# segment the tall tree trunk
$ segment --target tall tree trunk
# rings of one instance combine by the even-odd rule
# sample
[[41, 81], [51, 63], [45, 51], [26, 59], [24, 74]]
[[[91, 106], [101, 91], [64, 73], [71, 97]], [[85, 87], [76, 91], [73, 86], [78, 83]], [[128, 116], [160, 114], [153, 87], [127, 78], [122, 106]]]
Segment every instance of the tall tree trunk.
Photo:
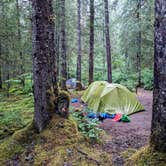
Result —
[[93, 74], [94, 76], [94, 0], [90, 0], [90, 38], [89, 42], [90, 46], [89, 55], [89, 84], [91, 84], [93, 82], [94, 78]]
[[[4, 72], [5, 80], [9, 80], [10, 79], [10, 59], [8, 49], [8, 43], [4, 43], [7, 45], [5, 45], [5, 49], [3, 49], [3, 54], [4, 54], [6, 58], [5, 61], [5, 68]], [[4, 2], [2, 2], [2, 15], [4, 19], [5, 23], [5, 27], [8, 28], [8, 24], [6, 16], [6, 12], [5, 11], [6, 7]], [[9, 93], [10, 85], [9, 81], [6, 83], [6, 88], [7, 92], [6, 94], [8, 98], [10, 95]], [[5, 36], [8, 37], [9, 33], [8, 35], [8, 32], [9, 31], [5, 32]]]
[[59, 81], [59, 74], [60, 60], [60, 53], [59, 48], [60, 50], [59, 46], [60, 48], [60, 34], [59, 29], [60, 28], [56, 27], [56, 58], [57, 56], [56, 60], [57, 58], [56, 62], [57, 70], [56, 69], [57, 73], [57, 81]]
[[56, 63], [57, 79], [58, 83], [60, 80], [60, 51], [61, 47], [60, 49], [61, 44], [60, 39], [61, 41], [61, 8], [60, 6], [61, 2], [60, 0], [56, 0], [55, 3], [55, 10], [56, 20], [55, 35], [55, 40], [56, 56], [57, 58]]
[[2, 70], [0, 65], [0, 88], [1, 90], [2, 88], [2, 71], [1, 70]]
[[[19, 49], [20, 63], [21, 61], [20, 66], [20, 72], [22, 75], [25, 71], [24, 66], [24, 62], [22, 50], [22, 44], [21, 31], [20, 16], [20, 9], [18, 0], [16, 0], [16, 4], [17, 14], [17, 29], [18, 37]], [[24, 87], [25, 85], [25, 81], [24, 77], [21, 77], [22, 86]]]
[[166, 152], [166, 50], [166, 17], [165, 13], [166, 9], [166, 1], [160, 0], [156, 0], [155, 3], [155, 45], [154, 66], [154, 76], [153, 105], [152, 121], [151, 138], [151, 146], [155, 148], [154, 149], [159, 151]]
[[126, 48], [125, 55], [125, 66], [127, 67], [125, 67], [128, 72], [129, 68], [129, 61], [128, 58], [129, 60], [128, 56], [129, 58], [128, 54], [128, 50]]
[[[9, 80], [10, 79], [9, 68], [9, 63], [7, 63], [6, 67], [7, 65], [7, 73], [6, 80]], [[10, 91], [10, 82], [7, 82], [7, 95], [8, 99], [10, 95], [9, 89]]]
[[[2, 89], [2, 62], [0, 65], [0, 89]], [[1, 44], [1, 40], [0, 42], [0, 61], [1, 59], [2, 51]]]
[[61, 0], [61, 88], [65, 90], [66, 90], [66, 86], [67, 74], [67, 62], [66, 47], [66, 27], [65, 23], [66, 25], [65, 20], [65, 0]]
[[[103, 46], [103, 50], [105, 50], [106, 46], [105, 45], [106, 41], [105, 43], [105, 20], [103, 17], [102, 26], [102, 36]], [[106, 61], [106, 56], [104, 56], [103, 57], [102, 62], [103, 60], [102, 64], [103, 62], [103, 81], [105, 79], [105, 75]], [[104, 54], [105, 55], [105, 51]]]
[[138, 80], [138, 85], [136, 86], [140, 87], [141, 85], [141, 18], [140, 14], [141, 10], [141, 0], [138, 0], [137, 5], [137, 21], [139, 26], [139, 30], [137, 40], [137, 46], [138, 44], [137, 53], [137, 66]]
[[53, 100], [58, 94], [56, 79], [55, 53], [54, 31], [55, 27], [54, 22], [53, 15], [52, 0], [32, 0], [32, 6], [33, 10], [32, 15], [32, 30], [33, 52], [33, 72], [34, 88], [35, 114], [34, 119], [35, 125], [38, 131], [40, 132], [44, 128], [51, 118], [52, 113], [54, 112], [55, 107], [51, 100]]
[[77, 71], [76, 76], [77, 80], [81, 82], [81, 0], [77, 0], [77, 31], [78, 43], [77, 58]]
[[59, 81], [59, 75], [60, 69], [59, 71], [60, 67], [60, 32], [61, 34], [60, 29], [60, 13], [61, 15], [60, 11], [60, 7], [59, 3], [60, 5], [60, 0], [56, 0], [55, 3], [55, 9], [56, 21], [55, 36], [55, 40], [56, 56], [57, 61], [56, 59], [56, 64], [57, 70], [56, 68], [57, 74], [57, 81]]
[[105, 6], [105, 30], [106, 42], [106, 46], [107, 62], [107, 78], [109, 83], [113, 82], [112, 81], [112, 73], [111, 58], [111, 46], [110, 41], [109, 26], [109, 15], [108, 4], [108, 0], [104, 0]]

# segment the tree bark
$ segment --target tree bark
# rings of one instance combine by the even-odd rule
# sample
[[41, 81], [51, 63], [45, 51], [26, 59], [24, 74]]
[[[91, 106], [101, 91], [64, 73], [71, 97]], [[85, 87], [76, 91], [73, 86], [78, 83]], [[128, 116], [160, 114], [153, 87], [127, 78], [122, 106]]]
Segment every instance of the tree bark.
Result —
[[140, 14], [141, 10], [140, 12], [141, 8], [141, 0], [138, 0], [137, 5], [137, 20], [139, 27], [139, 29], [137, 39], [137, 46], [138, 44], [137, 53], [137, 66], [138, 80], [138, 85], [136, 86], [140, 87], [141, 85], [141, 19]]
[[57, 81], [59, 81], [59, 75], [60, 77], [59, 73], [60, 75], [59, 71], [60, 72], [59, 68], [60, 70], [60, 8], [59, 6], [60, 0], [56, 0], [55, 3], [55, 9], [56, 21], [55, 36], [55, 41], [56, 55], [56, 60], [57, 58], [56, 63], [57, 70], [56, 68], [57, 74]]
[[93, 77], [94, 73], [94, 0], [90, 0], [90, 38], [89, 42], [90, 46], [89, 57], [89, 83], [90, 85], [93, 81], [94, 79], [94, 75]]
[[155, 150], [163, 152], [166, 152], [166, 13], [166, 1], [164, 0], [156, 0], [155, 3], [155, 43], [154, 64], [154, 76], [153, 105], [152, 121], [151, 138], [151, 145]]
[[[104, 51], [106, 49], [105, 42], [106, 44], [105, 39], [105, 19], [103, 16], [102, 25], [102, 35], [103, 47]], [[103, 60], [102, 64], [103, 62], [103, 79], [105, 79], [105, 75], [106, 61], [106, 56], [104, 56], [103, 57], [102, 62]], [[104, 54], [105, 55], [105, 51]]]
[[65, 90], [68, 88], [66, 88], [67, 72], [67, 62], [66, 47], [66, 32], [65, 17], [65, 0], [61, 0], [61, 88]]
[[[18, 0], [16, 0], [16, 4], [17, 14], [17, 31], [19, 47], [18, 50], [19, 48], [19, 54], [21, 63], [20, 66], [20, 74], [21, 74], [25, 73], [24, 64], [24, 60], [22, 50], [22, 40], [21, 42], [22, 39], [21, 34], [21, 30], [20, 15], [20, 11], [19, 4]], [[25, 84], [25, 80], [24, 77], [21, 78], [22, 85], [24, 88]]]
[[1, 66], [0, 67], [0, 89], [2, 89], [2, 77]]
[[53, 16], [52, 0], [32, 0], [32, 27], [33, 61], [33, 69], [34, 91], [34, 101], [35, 113], [34, 120], [36, 128], [39, 132], [44, 128], [51, 118], [52, 112], [53, 114], [55, 108], [54, 101], [58, 94], [56, 78], [55, 54], [54, 30], [55, 28], [53, 17], [54, 15]]
[[106, 42], [106, 46], [107, 62], [107, 78], [109, 83], [112, 83], [112, 73], [111, 58], [111, 46], [110, 41], [109, 26], [109, 15], [108, 4], [108, 0], [104, 0], [105, 6], [105, 30]]
[[81, 0], [77, 0], [77, 32], [78, 42], [77, 40], [78, 44], [78, 47], [77, 50], [78, 48], [77, 53], [77, 71], [76, 76], [77, 80], [81, 82]]
[[[5, 52], [3, 48], [3, 54], [4, 54], [6, 58], [5, 59], [5, 65], [4, 76], [5, 80], [9, 80], [10, 78], [10, 60], [9, 53], [8, 48], [9, 50], [8, 43], [4, 43], [6, 44], [5, 46], [5, 50], [6, 50]], [[5, 4], [6, 3], [2, 2], [2, 15], [5, 20], [4, 21], [5, 27], [8, 28], [8, 21], [7, 23], [5, 8], [6, 10]], [[6, 94], [8, 98], [10, 96], [9, 91], [10, 87], [10, 83], [8, 81], [6, 84], [6, 89], [7, 91]], [[9, 33], [8, 35], [8, 30], [6, 33], [5, 31], [5, 36], [7, 36], [8, 38]]]

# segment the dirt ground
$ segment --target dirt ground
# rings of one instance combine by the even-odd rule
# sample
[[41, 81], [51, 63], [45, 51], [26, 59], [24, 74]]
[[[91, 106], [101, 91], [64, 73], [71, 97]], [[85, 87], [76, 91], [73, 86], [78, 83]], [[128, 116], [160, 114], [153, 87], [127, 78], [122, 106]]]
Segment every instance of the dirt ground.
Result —
[[[138, 149], [147, 144], [148, 144], [150, 133], [151, 122], [152, 114], [152, 92], [141, 89], [139, 89], [137, 95], [138, 98], [145, 108], [145, 111], [139, 112], [134, 114], [130, 116], [132, 122], [128, 123], [118, 122], [114, 122], [110, 119], [107, 119], [100, 125], [102, 129], [104, 129], [108, 135], [107, 139], [102, 141], [104, 141], [104, 145], [103, 147], [105, 152], [111, 153], [113, 161], [114, 166], [123, 166], [124, 164], [124, 160], [121, 154], [123, 152], [130, 148], [134, 149]], [[79, 107], [81, 103], [77, 102], [79, 103], [72, 104], [73, 107]]]
[[131, 123], [114, 122], [109, 119], [106, 119], [101, 125], [101, 126], [110, 136], [110, 140], [105, 140], [104, 149], [106, 151], [112, 154], [113, 158], [113, 162], [115, 166], [123, 166], [124, 162], [123, 157], [119, 154], [121, 153], [129, 148], [137, 149], [147, 144], [149, 139], [150, 133], [151, 122], [152, 114], [152, 92], [141, 89], [139, 89], [138, 94], [138, 98], [145, 108], [145, 111], [141, 112], [139, 112], [130, 116], [131, 120]]

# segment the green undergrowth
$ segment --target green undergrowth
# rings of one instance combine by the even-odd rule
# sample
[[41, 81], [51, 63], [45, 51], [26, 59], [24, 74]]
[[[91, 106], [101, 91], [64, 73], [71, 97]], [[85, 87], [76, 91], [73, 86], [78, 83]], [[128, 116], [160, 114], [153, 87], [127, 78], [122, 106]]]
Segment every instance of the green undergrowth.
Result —
[[12, 94], [8, 97], [7, 97], [2, 93], [1, 92], [0, 101], [0, 139], [2, 139], [9, 135], [13, 134], [16, 130], [18, 130], [24, 127], [31, 121], [32, 121], [34, 109], [33, 97], [31, 94], [23, 95], [16, 95]]
[[130, 149], [125, 152], [123, 152], [123, 154], [121, 155], [123, 155], [126, 162], [125, 165], [128, 166], [165, 166], [166, 164], [166, 153], [161, 153], [153, 150], [152, 148], [148, 147], [144, 147], [139, 150], [134, 150]]
[[78, 130], [82, 133], [85, 138], [86, 138], [91, 142], [99, 142], [100, 140], [100, 135], [103, 134], [103, 130], [98, 127], [99, 125], [99, 120], [97, 119], [90, 119], [86, 117], [86, 113], [87, 114], [89, 110], [88, 109], [82, 110], [77, 109], [75, 110], [73, 109], [75, 108], [71, 109], [70, 113], [73, 118], [76, 122], [78, 127]]
[[[11, 159], [17, 154], [17, 163], [20, 165], [33, 165], [37, 166], [44, 165], [53, 166], [51, 165], [57, 166], [61, 165], [86, 166], [90, 165], [91, 166], [101, 165], [110, 166], [111, 164], [111, 159], [110, 155], [102, 151], [99, 144], [94, 145], [84, 140], [84, 139], [80, 134], [77, 129], [76, 123], [71, 118], [67, 119], [62, 118], [57, 115], [55, 115], [47, 126], [45, 130], [44, 130], [39, 134], [35, 133], [33, 129], [29, 127], [21, 130], [17, 132], [11, 137], [7, 140], [2, 143], [0, 147], [0, 159], [1, 163], [8, 164], [8, 163], [12, 164], [15, 162]], [[2, 152], [5, 151], [5, 153]]]
[[[109, 154], [103, 152], [101, 145], [95, 142], [88, 141], [98, 139], [98, 132], [96, 128], [98, 124], [97, 122], [88, 123], [85, 119], [83, 123], [77, 123], [78, 121], [71, 116], [67, 119], [62, 118], [57, 115], [54, 116], [49, 124], [44, 131], [39, 134], [37, 134], [34, 130], [32, 121], [34, 112], [34, 108], [33, 97], [31, 93], [24, 94], [14, 90], [7, 98], [6, 92], [1, 92], [0, 95], [0, 156], [0, 164], [6, 165], [13, 164], [16, 162], [20, 165], [46, 165], [50, 166], [54, 165], [56, 166], [68, 164], [84, 166], [88, 165], [92, 166], [99, 165], [111, 166], [111, 158]], [[75, 92], [71, 94], [75, 96], [81, 95], [81, 92]]]
[[[102, 142], [99, 140], [101, 139], [101, 135], [103, 135], [105, 134], [103, 130], [99, 128], [99, 123], [100, 123], [98, 119], [90, 119], [86, 116], [91, 110], [85, 107], [82, 106], [84, 105], [80, 105], [78, 108], [73, 108], [75, 107], [70, 106], [70, 114], [75, 121], [76, 121], [78, 128], [78, 129], [86, 139], [92, 143], [98, 142]], [[84, 91], [74, 91], [76, 90], [72, 91], [72, 97], [75, 98], [79, 99], [83, 95]]]

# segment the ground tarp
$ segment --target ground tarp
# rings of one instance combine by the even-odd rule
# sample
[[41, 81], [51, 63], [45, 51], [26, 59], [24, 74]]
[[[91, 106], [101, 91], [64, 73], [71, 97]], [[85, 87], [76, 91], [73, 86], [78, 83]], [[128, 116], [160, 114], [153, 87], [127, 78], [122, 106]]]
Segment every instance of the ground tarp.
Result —
[[119, 84], [109, 84], [108, 82], [104, 81], [95, 81], [97, 82], [93, 82], [84, 93], [81, 99], [83, 101], [88, 104], [88, 107], [94, 111], [97, 112], [119, 113], [129, 115], [136, 112], [143, 110], [144, 110], [144, 108], [141, 103], [137, 99], [135, 94], [131, 92], [125, 87]]

